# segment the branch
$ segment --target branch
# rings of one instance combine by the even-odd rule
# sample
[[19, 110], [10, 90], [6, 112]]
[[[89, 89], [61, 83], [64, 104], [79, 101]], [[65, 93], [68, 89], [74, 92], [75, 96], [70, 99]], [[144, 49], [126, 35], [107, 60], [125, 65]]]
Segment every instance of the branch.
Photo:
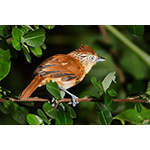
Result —
[[[133, 97], [124, 99], [113, 99], [114, 102], [138, 102], [145, 103], [148, 101], [144, 99], [135, 99], [139, 97], [137, 95], [137, 97]], [[76, 101], [81, 102], [96, 102], [105, 101], [102, 99], [91, 99], [87, 97], [83, 97], [85, 98], [81, 98]], [[70, 102], [73, 100], [71, 99], [63, 99], [58, 101], [57, 102], [55, 108], [56, 109], [59, 103], [64, 102]]]
[[[29, 97], [31, 98], [16, 99], [12, 98], [9, 100], [4, 98], [0, 99], [0, 102], [5, 102], [9, 101], [16, 102], [46, 102], [50, 100], [46, 99], [45, 99], [37, 97]], [[139, 96], [137, 96], [133, 97], [124, 99], [113, 99], [114, 102], [138, 102], [145, 103], [148, 101], [144, 99], [135, 99], [140, 97]], [[99, 99], [93, 98], [93, 99], [86, 97], [82, 98], [80, 98], [79, 97], [78, 102], [99, 102], [104, 101], [103, 99]], [[59, 103], [64, 102], [72, 102], [72, 99], [70, 98], [64, 98], [66, 99], [58, 100], [56, 103], [55, 109], [56, 109]]]
[[18, 102], [45, 102], [50, 100], [46, 99], [45, 99], [37, 97], [29, 97], [31, 98], [26, 98], [18, 99], [10, 98], [9, 100], [4, 98], [0, 99], [0, 102], [5, 102], [9, 101]]

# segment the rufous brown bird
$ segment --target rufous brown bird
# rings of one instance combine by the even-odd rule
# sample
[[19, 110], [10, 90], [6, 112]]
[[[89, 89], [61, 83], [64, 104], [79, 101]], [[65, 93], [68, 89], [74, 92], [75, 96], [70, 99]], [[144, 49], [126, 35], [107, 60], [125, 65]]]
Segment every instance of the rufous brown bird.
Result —
[[32, 81], [23, 91], [19, 96], [20, 100], [22, 98], [29, 98], [31, 94], [35, 91], [37, 87], [41, 87], [47, 83], [51, 80], [56, 82], [59, 86], [59, 88], [67, 93], [72, 96], [73, 106], [74, 106], [78, 103], [77, 101], [78, 97], [72, 94], [68, 91], [65, 89], [68, 89], [74, 86], [83, 80], [85, 76], [91, 69], [93, 65], [100, 61], [104, 61], [106, 60], [102, 57], [98, 56], [96, 53], [92, 48], [87, 45], [82, 45], [81, 47], [72, 52], [68, 54], [58, 54], [48, 58], [39, 65], [34, 72], [36, 75], [34, 79]]

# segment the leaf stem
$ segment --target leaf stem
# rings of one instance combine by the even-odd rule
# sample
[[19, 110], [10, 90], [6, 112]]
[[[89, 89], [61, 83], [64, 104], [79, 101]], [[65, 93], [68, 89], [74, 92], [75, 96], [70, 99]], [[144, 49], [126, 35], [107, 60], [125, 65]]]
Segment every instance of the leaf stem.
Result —
[[125, 36], [119, 31], [114, 27], [111, 25], [105, 25], [106, 30], [107, 29], [113, 34], [121, 41], [128, 47], [131, 49], [129, 50], [131, 50], [140, 58], [149, 66], [150, 66], [150, 56], [145, 52], [137, 46], [132, 42]]

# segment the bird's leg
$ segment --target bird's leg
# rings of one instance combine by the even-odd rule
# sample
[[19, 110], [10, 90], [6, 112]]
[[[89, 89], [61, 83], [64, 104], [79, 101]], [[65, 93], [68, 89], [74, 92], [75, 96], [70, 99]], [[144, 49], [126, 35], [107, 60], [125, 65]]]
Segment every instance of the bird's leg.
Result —
[[75, 108], [76, 104], [80, 103], [76, 100], [79, 99], [78, 97], [68, 91], [62, 87], [59, 88], [64, 91], [72, 97], [73, 105]]

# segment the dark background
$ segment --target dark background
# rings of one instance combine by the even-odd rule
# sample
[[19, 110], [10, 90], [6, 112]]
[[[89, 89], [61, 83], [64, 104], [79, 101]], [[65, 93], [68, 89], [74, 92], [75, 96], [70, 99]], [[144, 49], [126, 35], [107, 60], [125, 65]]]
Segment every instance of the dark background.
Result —
[[[115, 63], [119, 66], [119, 68], [122, 72], [125, 79], [125, 83], [121, 83], [118, 72], [116, 72], [116, 78], [117, 84], [113, 83], [110, 88], [114, 88], [118, 94], [116, 98], [126, 98], [128, 94], [130, 94], [145, 90], [147, 85], [148, 80], [150, 80], [150, 70], [148, 66], [144, 63], [127, 47], [110, 33], [107, 30], [108, 37], [111, 43], [109, 45], [105, 43], [101, 33], [98, 26], [71, 25], [63, 26], [57, 25], [51, 30], [46, 29], [46, 39], [45, 43], [48, 49], [43, 50], [43, 54], [39, 59], [32, 54], [31, 53], [32, 63], [30, 64], [27, 62], [22, 52], [22, 51], [17, 52], [17, 58], [11, 59], [12, 63], [10, 72], [1, 82], [1, 86], [11, 91], [17, 95], [29, 84], [34, 77], [33, 72], [38, 65], [44, 60], [49, 57], [56, 54], [61, 53], [65, 54], [70, 52], [78, 48], [83, 44], [88, 45], [95, 50], [97, 54], [107, 59], [105, 62], [100, 62], [95, 65], [82, 82], [68, 90], [79, 97], [82, 97], [90, 92], [90, 94], [95, 94], [94, 89], [90, 80], [92, 76], [96, 76], [98, 80], [103, 80], [106, 75], [112, 71], [116, 71]], [[74, 124], [99, 124], [97, 113], [94, 109], [94, 102], [82, 102], [74, 108], [77, 114], [77, 118], [74, 120]], [[125, 26], [116, 26], [121, 32], [138, 46], [150, 55], [150, 27], [145, 25], [145, 32], [142, 38], [136, 38], [129, 34]], [[4, 119], [0, 119], [0, 124], [19, 124], [13, 120], [10, 114], [6, 115], [0, 112], [0, 117]], [[119, 106], [117, 110], [113, 112], [113, 116], [117, 114], [128, 108], [132, 108], [134, 104], [130, 103], [117, 103], [118, 107]], [[40, 87], [32, 95], [51, 99], [44, 87]], [[27, 107], [31, 113], [37, 114], [36, 110], [41, 107], [43, 103], [36, 102], [34, 107]], [[120, 122], [114, 120], [111, 124], [120, 124]], [[113, 49], [114, 55], [109, 51]], [[66, 97], [70, 97], [67, 94]]]

